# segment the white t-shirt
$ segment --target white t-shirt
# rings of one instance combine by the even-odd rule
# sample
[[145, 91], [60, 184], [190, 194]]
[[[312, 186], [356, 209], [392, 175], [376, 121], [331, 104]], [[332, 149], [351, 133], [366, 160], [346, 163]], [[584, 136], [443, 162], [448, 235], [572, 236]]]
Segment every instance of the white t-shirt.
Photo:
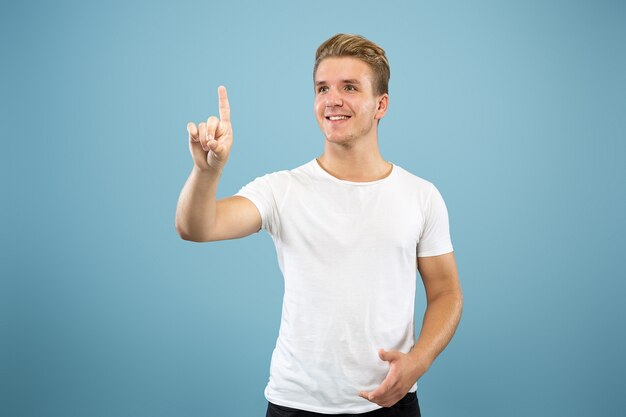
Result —
[[[370, 391], [378, 387], [388, 373], [389, 365], [378, 357], [378, 348], [408, 353], [414, 344], [414, 309], [417, 271], [416, 256], [433, 256], [452, 252], [447, 210], [442, 197], [434, 185], [394, 164], [391, 173], [385, 178], [370, 182], [352, 182], [339, 179], [326, 172], [314, 159], [298, 168], [271, 173], [257, 178], [240, 189], [237, 194], [252, 201], [261, 213], [263, 227], [273, 238], [285, 288], [279, 334], [271, 361], [269, 381], [264, 392], [268, 401], [283, 406], [327, 414], [362, 413], [378, 409], [378, 405], [359, 397], [359, 391]], [[416, 383], [409, 391], [418, 389]]]

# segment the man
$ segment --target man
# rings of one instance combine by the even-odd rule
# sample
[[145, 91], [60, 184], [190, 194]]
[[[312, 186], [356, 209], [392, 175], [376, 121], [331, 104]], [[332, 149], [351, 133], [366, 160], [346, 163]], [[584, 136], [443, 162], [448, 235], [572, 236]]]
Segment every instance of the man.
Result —
[[[383, 49], [361, 36], [339, 34], [325, 41], [317, 50], [314, 71], [315, 115], [325, 139], [323, 155], [299, 167], [264, 175], [245, 185], [236, 195], [216, 201], [217, 183], [230, 154], [233, 138], [226, 88], [218, 87], [220, 119], [210, 116], [205, 124], [188, 123], [189, 145], [195, 166], [179, 197], [175, 228], [183, 239], [201, 242], [240, 238], [264, 229], [273, 237], [285, 285], [280, 331], [271, 361], [270, 377], [264, 393], [268, 401], [267, 416], [373, 415], [420, 416], [416, 383], [452, 338], [461, 316], [462, 297], [449, 230], [447, 208], [435, 185], [383, 159], [378, 148], [378, 124], [388, 109], [389, 66]], [[418, 269], [426, 291], [427, 306], [419, 338], [414, 338], [414, 305], [416, 274]]]

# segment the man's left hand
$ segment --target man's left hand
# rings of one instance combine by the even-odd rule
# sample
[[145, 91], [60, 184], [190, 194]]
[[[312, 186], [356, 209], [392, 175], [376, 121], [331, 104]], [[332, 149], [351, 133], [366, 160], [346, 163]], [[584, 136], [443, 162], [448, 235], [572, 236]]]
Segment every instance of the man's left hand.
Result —
[[398, 351], [386, 351], [383, 349], [379, 349], [378, 353], [381, 360], [389, 362], [389, 372], [379, 387], [374, 390], [369, 392], [363, 391], [359, 392], [359, 396], [383, 407], [391, 407], [404, 397], [415, 383], [427, 370], [413, 357]]

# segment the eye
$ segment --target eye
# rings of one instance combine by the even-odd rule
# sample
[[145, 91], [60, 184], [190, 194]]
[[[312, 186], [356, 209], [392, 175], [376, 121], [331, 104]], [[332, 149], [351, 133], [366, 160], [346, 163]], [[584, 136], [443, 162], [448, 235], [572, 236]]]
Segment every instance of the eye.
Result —
[[356, 91], [356, 88], [352, 85], [346, 85], [346, 89], [348, 89], [350, 91]]
[[326, 91], [326, 89], [329, 87], [325, 86], [322, 86], [318, 88], [318, 92], [320, 93]]

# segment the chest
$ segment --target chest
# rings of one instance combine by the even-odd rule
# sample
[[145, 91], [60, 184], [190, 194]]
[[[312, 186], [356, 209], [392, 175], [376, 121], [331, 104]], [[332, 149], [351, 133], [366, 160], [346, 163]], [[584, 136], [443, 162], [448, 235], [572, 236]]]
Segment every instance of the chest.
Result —
[[280, 210], [282, 238], [285, 244], [292, 246], [302, 246], [319, 250], [329, 250], [338, 251], [365, 248], [369, 252], [377, 250], [409, 250], [414, 252], [420, 235], [423, 222], [423, 214], [415, 198], [401, 190], [369, 187], [328, 188], [321, 185], [300, 188], [286, 197]]

